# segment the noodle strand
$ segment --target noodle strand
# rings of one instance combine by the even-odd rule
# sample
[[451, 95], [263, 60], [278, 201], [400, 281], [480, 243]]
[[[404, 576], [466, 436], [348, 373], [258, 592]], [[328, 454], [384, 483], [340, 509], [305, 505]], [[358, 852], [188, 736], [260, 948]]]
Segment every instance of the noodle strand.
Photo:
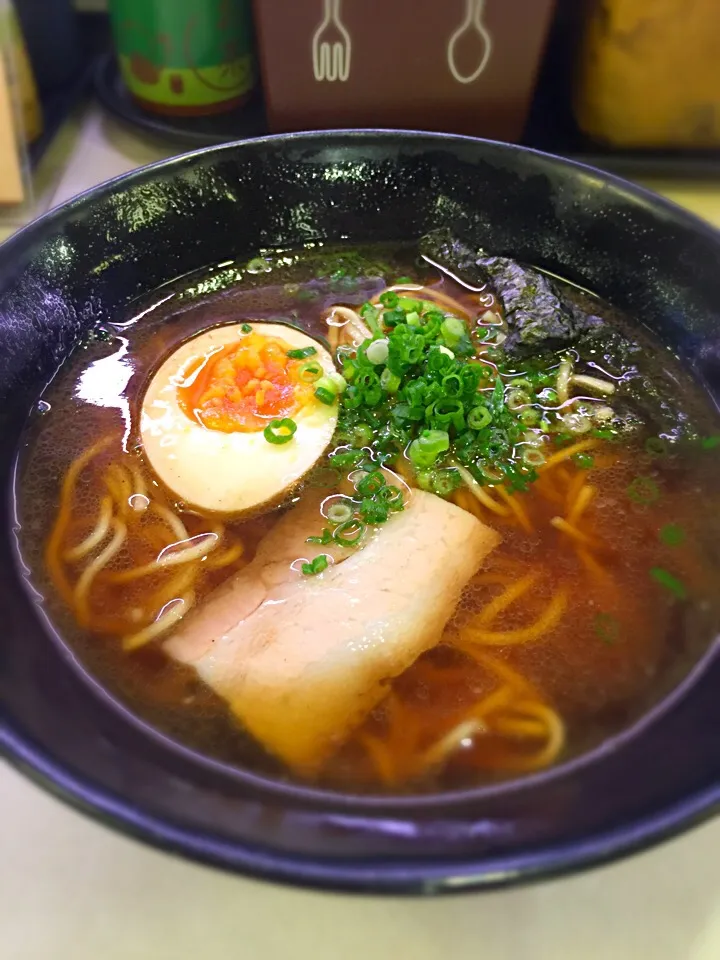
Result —
[[506, 645], [514, 645], [537, 640], [556, 626], [560, 620], [567, 606], [568, 598], [566, 590], [561, 588], [552, 598], [543, 614], [532, 624], [523, 628], [501, 631], [492, 631], [469, 628], [465, 631], [469, 641], [480, 644], [497, 646]]

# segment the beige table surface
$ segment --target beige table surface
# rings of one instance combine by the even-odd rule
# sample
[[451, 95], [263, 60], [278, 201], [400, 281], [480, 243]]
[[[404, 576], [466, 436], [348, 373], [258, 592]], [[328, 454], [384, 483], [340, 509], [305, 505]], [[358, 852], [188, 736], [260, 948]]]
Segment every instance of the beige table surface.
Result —
[[[720, 819], [647, 853], [580, 876], [523, 889], [432, 901], [359, 899], [277, 888], [232, 877], [168, 857], [106, 830], [58, 804], [0, 762], [0, 960], [306, 960], [390, 960], [628, 960], [720, 960]], [[62, 201], [100, 181], [175, 152], [172, 145], [145, 140], [106, 119], [94, 107], [76, 116], [50, 150], [40, 169], [39, 208]], [[720, 183], [646, 182], [720, 226]], [[0, 224], [0, 238], [11, 229]]]

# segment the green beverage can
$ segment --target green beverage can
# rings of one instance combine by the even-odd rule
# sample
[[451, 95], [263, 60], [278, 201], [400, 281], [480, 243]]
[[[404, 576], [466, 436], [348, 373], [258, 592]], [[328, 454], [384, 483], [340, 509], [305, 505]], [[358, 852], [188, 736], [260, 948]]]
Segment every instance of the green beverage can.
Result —
[[110, 0], [110, 12], [117, 54], [123, 79], [134, 99], [146, 109], [159, 113], [181, 115], [202, 115], [225, 111], [238, 106], [247, 98], [255, 82], [252, 26], [249, 0]]

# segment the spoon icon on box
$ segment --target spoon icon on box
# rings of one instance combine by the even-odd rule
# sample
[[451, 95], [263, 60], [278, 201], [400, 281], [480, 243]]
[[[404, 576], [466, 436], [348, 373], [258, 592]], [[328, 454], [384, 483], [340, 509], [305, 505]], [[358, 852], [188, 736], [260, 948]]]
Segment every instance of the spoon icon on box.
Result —
[[[492, 50], [492, 39], [483, 22], [485, 0], [465, 0], [465, 12], [463, 21], [451, 36], [448, 42], [447, 53], [447, 59], [449, 70], [453, 77], [458, 83], [467, 84], [476, 80], [484, 71], [490, 58]], [[459, 43], [468, 43], [472, 41], [477, 51], [478, 65], [472, 72], [464, 72], [458, 62], [457, 48]]]

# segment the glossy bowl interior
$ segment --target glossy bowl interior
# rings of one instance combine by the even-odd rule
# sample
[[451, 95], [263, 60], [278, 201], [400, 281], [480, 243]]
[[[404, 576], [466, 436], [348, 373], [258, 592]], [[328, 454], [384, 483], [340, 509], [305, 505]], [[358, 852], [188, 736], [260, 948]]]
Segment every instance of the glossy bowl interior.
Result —
[[188, 272], [266, 248], [297, 246], [312, 240], [368, 242], [411, 239], [436, 226], [448, 225], [472, 242], [547, 268], [595, 291], [644, 321], [680, 353], [717, 398], [720, 391], [720, 234], [679, 208], [607, 174], [527, 149], [465, 138], [395, 132], [338, 132], [275, 137], [210, 149], [155, 165], [102, 185], [36, 222], [0, 247], [0, 623], [0, 751], [53, 793], [113, 826], [183, 855], [266, 878], [335, 889], [407, 892], [453, 890], [496, 885], [577, 868], [620, 855], [675, 832], [712, 812], [720, 802], [720, 664], [713, 648], [685, 683], [643, 722], [582, 760], [506, 787], [402, 800], [363, 799], [303, 789], [227, 770], [151, 733], [93, 684], [50, 630], [18, 567], [11, 494], [18, 439], [25, 419], [43, 387], [78, 341], [98, 321], [113, 319], [130, 301]]

